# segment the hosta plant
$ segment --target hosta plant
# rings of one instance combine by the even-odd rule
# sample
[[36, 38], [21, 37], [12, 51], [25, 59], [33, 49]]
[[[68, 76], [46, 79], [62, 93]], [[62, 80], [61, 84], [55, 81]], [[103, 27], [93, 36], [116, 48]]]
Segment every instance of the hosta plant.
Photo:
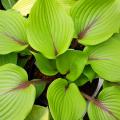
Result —
[[1, 8], [0, 13], [0, 120], [120, 120], [120, 32], [120, 0], [1, 0], [0, 7]]

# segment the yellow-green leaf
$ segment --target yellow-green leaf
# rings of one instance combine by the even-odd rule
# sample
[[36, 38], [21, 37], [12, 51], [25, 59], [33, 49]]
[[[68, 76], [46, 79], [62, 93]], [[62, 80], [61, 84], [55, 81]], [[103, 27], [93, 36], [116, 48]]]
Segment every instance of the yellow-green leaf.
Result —
[[98, 97], [98, 101], [97, 99], [96, 104], [91, 101], [88, 108], [88, 112], [90, 120], [120, 120], [120, 88], [118, 87], [110, 87], [103, 89], [103, 90]]
[[57, 56], [65, 52], [69, 47], [71, 43], [73, 35], [74, 29], [74, 27], [72, 19], [67, 13], [61, 5], [60, 6], [56, 0], [38, 0], [35, 4], [31, 11], [29, 19], [28, 29], [27, 32], [29, 44], [36, 50], [40, 52], [46, 57], [52, 59], [53, 59]]
[[[24, 120], [31, 110], [35, 99], [35, 95], [36, 93], [35, 88], [34, 86], [30, 84], [27, 86], [22, 86], [20, 85], [28, 81], [28, 77], [26, 71], [24, 71], [24, 69], [14, 64], [7, 64], [0, 67], [0, 119], [3, 120]], [[20, 86], [22, 87], [19, 87]]]
[[120, 80], [120, 34], [115, 34], [115, 35], [111, 37], [108, 41], [105, 41], [105, 42], [95, 46], [88, 47], [89, 57], [89, 62], [93, 69], [100, 77], [105, 79], [106, 80], [113, 82], [119, 82]]
[[49, 120], [49, 111], [47, 107], [37, 106], [39, 105], [34, 105], [32, 109], [32, 110], [28, 116], [25, 120]]
[[82, 118], [83, 118], [85, 112], [86, 106], [86, 102], [82, 95], [81, 94], [77, 86], [73, 83], [69, 84], [67, 81], [67, 80], [59, 78], [59, 79], [56, 80], [52, 83], [51, 84], [48, 89], [47, 96], [50, 109], [50, 111], [52, 115], [54, 120], [78, 120]]
[[36, 1], [37, 0], [20, 0], [13, 6], [13, 10], [14, 9], [18, 11], [24, 16], [25, 16], [30, 13], [30, 11], [32, 7]]
[[75, 37], [77, 37], [79, 42], [85, 45], [94, 45], [102, 42], [105, 41], [113, 35], [113, 33], [115, 33], [119, 32], [120, 24], [120, 0], [79, 0], [72, 8], [71, 13], [75, 26]]
[[0, 54], [8, 54], [8, 53], [21, 51], [23, 50], [28, 46], [27, 41], [26, 28], [27, 20], [17, 12], [13, 10], [9, 10], [7, 11], [0, 11]]

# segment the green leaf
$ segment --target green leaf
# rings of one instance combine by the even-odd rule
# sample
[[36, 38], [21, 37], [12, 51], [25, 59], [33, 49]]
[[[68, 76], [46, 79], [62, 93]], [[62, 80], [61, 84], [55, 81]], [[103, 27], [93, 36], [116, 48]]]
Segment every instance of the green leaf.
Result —
[[71, 43], [73, 35], [74, 29], [74, 25], [72, 19], [67, 13], [61, 5], [55, 0], [38, 0], [35, 4], [31, 11], [29, 19], [28, 32], [27, 30], [28, 38], [29, 42], [32, 47], [33, 48], [38, 51], [40, 52], [46, 57], [50, 59], [54, 59], [57, 56], [65, 52], [69, 47]]
[[[37, 1], [35, 0], [19, 0], [12, 8], [18, 11], [24, 16], [25, 16], [30, 13], [31, 9], [35, 3]], [[66, 10], [69, 12], [72, 5], [73, 6], [76, 2], [77, 1], [79, 0], [56, 0], [60, 3], [58, 4], [61, 4], [65, 9]]]
[[11, 54], [4, 55], [0, 55], [0, 66], [6, 64], [10, 63], [17, 64], [17, 53], [9, 53]]
[[85, 112], [86, 106], [86, 102], [80, 92], [78, 88], [74, 83], [68, 84], [67, 80], [59, 78], [59, 79], [56, 80], [52, 82], [48, 89], [47, 96], [50, 109], [50, 111], [54, 119], [55, 120], [77, 120], [83, 117], [83, 116]]
[[95, 102], [97, 103], [94, 103], [91, 101], [88, 108], [88, 112], [90, 120], [119, 120], [120, 116], [120, 87], [111, 87], [104, 89], [100, 94], [97, 101]]
[[31, 112], [25, 120], [49, 120], [49, 111], [47, 107], [37, 106], [39, 105], [34, 105], [32, 111]]
[[119, 32], [120, 24], [120, 1], [118, 0], [80, 0], [74, 5], [71, 11], [71, 13], [75, 26], [75, 37], [77, 37], [78, 38], [80, 43], [86, 45], [94, 45], [102, 42], [105, 41], [113, 35], [113, 33], [115, 33]]
[[72, 6], [78, 1], [80, 0], [58, 0], [59, 3], [63, 6], [65, 7], [63, 8], [67, 9], [65, 10], [69, 12], [67, 13], [69, 13]]
[[26, 19], [19, 14], [19, 13], [12, 10], [8, 10], [10, 11], [0, 11], [0, 54], [7, 54], [12, 52], [16, 52], [24, 50], [27, 46], [27, 42], [26, 29], [26, 23], [27, 23]]
[[96, 74], [93, 70], [90, 65], [87, 65], [84, 70], [83, 73], [88, 79], [91, 83], [92, 81], [96, 76]]
[[56, 75], [58, 72], [56, 66], [56, 60], [54, 59], [50, 60], [52, 59], [49, 59], [45, 58], [42, 54], [38, 53], [33, 53], [34, 57], [35, 55], [36, 61], [35, 63], [39, 70], [44, 74], [50, 76]]
[[66, 78], [67, 76], [67, 80], [68, 79], [72, 81], [76, 80], [81, 74], [82, 73], [85, 66], [87, 62], [87, 55], [83, 52], [76, 50], [68, 50], [68, 51], [61, 55], [57, 57], [56, 62], [57, 67], [58, 71], [62, 74], [67, 74]]
[[3, 120], [24, 120], [31, 110], [35, 99], [35, 94], [36, 92], [34, 86], [31, 84], [24, 85], [26, 84], [23, 83], [26, 83], [28, 79], [27, 73], [21, 67], [17, 66], [14, 64], [7, 64], [0, 67], [0, 119]]
[[112, 86], [117, 86], [118, 87], [119, 86], [120, 88], [120, 82], [114, 82], [116, 83], [107, 81], [104, 80], [103, 84], [103, 88], [111, 87]]
[[1, 2], [4, 8], [7, 9], [11, 9], [13, 5], [18, 1], [16, 0], [1, 0]]
[[45, 88], [46, 84], [41, 82], [40, 84], [36, 84], [34, 85], [36, 89], [36, 98], [37, 98], [41, 95]]
[[120, 34], [117, 34], [115, 35], [107, 41], [101, 44], [95, 46], [89, 47], [88, 46], [89, 58], [89, 62], [91, 65], [93, 69], [100, 77], [105, 79], [106, 80], [113, 82], [119, 82], [120, 80]]
[[86, 83], [90, 81], [89, 80], [83, 73], [75, 82], [77, 85], [78, 86], [82, 86]]
[[30, 11], [32, 7], [36, 1], [37, 0], [18, 0], [18, 2], [13, 6], [13, 10], [14, 9], [18, 11], [24, 16], [25, 16], [30, 13]]

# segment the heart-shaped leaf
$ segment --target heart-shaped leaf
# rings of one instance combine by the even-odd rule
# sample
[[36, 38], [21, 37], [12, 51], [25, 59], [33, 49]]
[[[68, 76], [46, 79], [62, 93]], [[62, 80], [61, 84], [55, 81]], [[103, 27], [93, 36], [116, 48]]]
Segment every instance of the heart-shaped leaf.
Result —
[[0, 66], [6, 64], [10, 63], [17, 64], [17, 54], [15, 53], [9, 53], [11, 54], [4, 55], [0, 55]]
[[65, 52], [68, 48], [69, 47], [72, 40], [74, 29], [74, 25], [72, 19], [67, 13], [61, 5], [55, 0], [38, 0], [35, 4], [31, 11], [29, 19], [28, 32], [27, 30], [28, 38], [29, 42], [32, 47], [36, 50], [40, 52], [45, 56], [48, 58], [53, 59], [58, 55], [59, 55]]
[[[3, 120], [24, 120], [31, 110], [35, 99], [35, 95], [36, 93], [35, 89], [33, 85], [29, 84], [26, 83], [28, 79], [27, 73], [20, 67], [13, 64], [7, 64], [0, 67], [0, 119]], [[25, 83], [27, 84], [24, 84]]]
[[49, 120], [49, 111], [47, 107], [37, 106], [39, 105], [34, 105], [32, 111], [31, 112], [25, 120]]
[[120, 87], [107, 87], [109, 88], [105, 88], [100, 94], [98, 98], [98, 100], [91, 101], [88, 108], [88, 112], [90, 120], [119, 120], [120, 118]]
[[62, 74], [67, 74], [66, 78], [67, 76], [67, 80], [68, 79], [72, 81], [76, 80], [81, 74], [82, 73], [87, 62], [88, 57], [87, 57], [86, 53], [76, 50], [68, 50], [68, 51], [61, 55], [57, 57], [56, 62], [57, 67], [58, 71]]
[[120, 34], [117, 34], [115, 35], [107, 41], [98, 45], [90, 47], [88, 47], [89, 57], [89, 62], [91, 65], [93, 69], [100, 77], [105, 79], [106, 80], [113, 82], [119, 82], [120, 80]]
[[58, 72], [56, 66], [56, 60], [54, 59], [50, 60], [52, 59], [49, 59], [45, 58], [42, 54], [38, 53], [33, 53], [36, 59], [36, 63], [35, 63], [39, 70], [44, 74], [50, 76], [56, 75]]
[[18, 11], [24, 16], [25, 16], [30, 13], [30, 11], [32, 7], [36, 1], [37, 0], [18, 0], [18, 2], [13, 6], [13, 10], [14, 9]]
[[26, 28], [26, 23], [27, 23], [26, 19], [19, 14], [19, 13], [12, 10], [8, 10], [10, 11], [0, 11], [0, 54], [7, 54], [13, 52], [21, 51], [25, 49], [27, 47], [27, 43]]
[[80, 43], [87, 45], [94, 45], [102, 42], [105, 41], [115, 33], [119, 31], [120, 25], [120, 1], [118, 0], [79, 0], [74, 6], [71, 11], [71, 14], [75, 24], [75, 37], [77, 37]]
[[80, 92], [77, 86], [73, 83], [69, 84], [67, 81], [67, 80], [59, 78], [59, 79], [56, 80], [52, 83], [51, 84], [48, 89], [47, 96], [50, 109], [52, 115], [54, 119], [55, 120], [78, 120], [83, 117], [86, 107], [86, 102]]

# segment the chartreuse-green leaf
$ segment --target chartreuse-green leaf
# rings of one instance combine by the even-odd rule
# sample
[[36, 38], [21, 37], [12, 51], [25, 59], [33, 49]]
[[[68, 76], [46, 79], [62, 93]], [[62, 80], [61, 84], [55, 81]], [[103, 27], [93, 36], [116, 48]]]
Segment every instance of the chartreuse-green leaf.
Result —
[[116, 34], [113, 36], [107, 41], [98, 45], [89, 47], [88, 48], [87, 50], [89, 51], [89, 62], [91, 65], [93, 69], [100, 77], [105, 79], [106, 80], [113, 82], [120, 82], [120, 34]]
[[57, 57], [56, 62], [57, 67], [58, 71], [62, 74], [67, 74], [66, 78], [67, 76], [67, 80], [68, 79], [72, 81], [76, 80], [81, 74], [82, 73], [87, 62], [88, 56], [87, 58], [87, 54], [81, 51], [75, 50], [68, 50], [68, 51], [61, 55]]
[[0, 66], [6, 64], [10, 63], [17, 64], [17, 53], [9, 53], [11, 54], [4, 55], [0, 55]]
[[59, 79], [56, 80], [52, 82], [48, 89], [47, 94], [48, 101], [51, 114], [52, 114], [54, 120], [78, 120], [83, 117], [83, 116], [85, 112], [86, 107], [86, 103], [85, 99], [84, 99], [75, 83], [70, 83], [70, 85], [67, 81], [67, 80], [59, 78]]
[[20, 15], [21, 14], [13, 10], [3, 11], [1, 9], [0, 14], [0, 54], [7, 54], [12, 52], [16, 52], [24, 50], [27, 46], [27, 41], [26, 28], [26, 24], [27, 22], [25, 18]]
[[[35, 0], [18, 0], [18, 2], [11, 8], [17, 10], [18, 11], [24, 16], [25, 16], [30, 13], [31, 9], [35, 3], [37, 1]], [[71, 7], [79, 0], [56, 0], [58, 1], [60, 5], [62, 5], [65, 9], [66, 10], [69, 12]]]
[[0, 119], [3, 120], [24, 120], [31, 110], [35, 99], [35, 93], [36, 95], [35, 87], [31, 84], [30, 84], [27, 86], [21, 86], [21, 84], [27, 82], [28, 78], [27, 73], [20, 67], [14, 64], [7, 64], [0, 67]]
[[11, 9], [13, 5], [18, 1], [16, 0], [1, 0], [1, 2], [4, 8], [7, 9]]
[[94, 45], [102, 42], [107, 40], [107, 39], [113, 35], [113, 33], [119, 32], [120, 24], [120, 1], [118, 0], [80, 0], [72, 7], [71, 11], [71, 15], [73, 19], [75, 26], [75, 37], [77, 37], [79, 42], [85, 45]]
[[120, 87], [110, 87], [103, 89], [103, 90], [98, 97], [98, 99], [97, 104], [95, 104], [91, 101], [88, 108], [88, 113], [90, 120], [119, 120], [120, 118]]
[[67, 9], [65, 10], [68, 11], [68, 14], [70, 10], [73, 5], [78, 1], [80, 0], [58, 0], [61, 5], [65, 7], [63, 8]]
[[48, 59], [41, 54], [39, 53], [33, 53], [34, 57], [35, 55], [36, 61], [35, 63], [39, 70], [44, 74], [50, 76], [56, 75], [58, 72], [56, 66], [56, 60], [54, 59]]
[[18, 2], [13, 6], [13, 10], [14, 9], [18, 11], [24, 16], [25, 16], [30, 13], [30, 11], [32, 7], [36, 1], [37, 0], [18, 0]]
[[32, 47], [36, 50], [40, 52], [46, 57], [50, 59], [54, 59], [57, 56], [65, 52], [69, 47], [71, 43], [74, 31], [74, 25], [72, 19], [67, 13], [61, 5], [55, 0], [38, 0], [34, 5], [32, 9], [30, 14], [28, 28], [27, 33], [29, 42]]
[[32, 110], [28, 116], [25, 120], [49, 120], [49, 111], [47, 107], [37, 106], [39, 105], [34, 105], [32, 109]]

